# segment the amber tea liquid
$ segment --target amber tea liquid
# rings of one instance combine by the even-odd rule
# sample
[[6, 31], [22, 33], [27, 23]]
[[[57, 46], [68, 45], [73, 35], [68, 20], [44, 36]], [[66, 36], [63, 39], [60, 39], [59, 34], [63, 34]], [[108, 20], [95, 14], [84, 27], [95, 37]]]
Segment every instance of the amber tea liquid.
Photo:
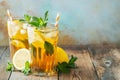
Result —
[[[38, 29], [34, 27], [29, 26], [28, 29], [28, 34], [29, 46], [31, 47], [29, 47], [31, 55], [31, 66], [32, 72], [36, 74], [37, 75], [53, 75], [55, 71], [54, 66], [55, 68], [54, 64], [55, 54], [57, 46], [58, 38], [58, 29], [54, 26], [55, 27], [51, 27], [47, 26], [46, 28]], [[53, 49], [54, 51], [51, 55], [47, 53], [45, 47], [44, 48], [45, 41], [46, 41], [53, 45]]]
[[22, 22], [21, 22], [18, 20], [12, 20], [14, 21], [8, 20], [7, 24], [9, 39], [10, 48], [10, 52], [11, 58], [12, 58], [17, 50], [24, 48], [27, 48], [28, 50], [28, 39], [27, 32], [27, 28], [24, 27]]

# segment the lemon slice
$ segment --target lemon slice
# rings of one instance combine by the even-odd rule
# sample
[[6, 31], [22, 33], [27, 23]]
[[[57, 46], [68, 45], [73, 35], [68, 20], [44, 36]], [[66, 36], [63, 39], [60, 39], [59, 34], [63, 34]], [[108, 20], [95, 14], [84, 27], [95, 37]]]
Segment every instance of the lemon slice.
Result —
[[59, 47], [57, 47], [57, 50], [55, 54], [56, 58], [55, 56], [55, 65], [57, 65], [59, 61], [59, 63], [65, 62], [68, 62], [69, 60], [67, 53], [64, 51], [65, 50]]
[[40, 47], [40, 48], [44, 48], [44, 42], [36, 41], [31, 43], [33, 44], [32, 45], [37, 48]]
[[11, 44], [17, 48], [25, 48], [25, 47], [24, 43], [19, 40], [13, 40], [12, 39]]
[[30, 53], [28, 49], [22, 48], [23, 49], [19, 49], [18, 52], [17, 50], [13, 57], [13, 63], [14, 67], [18, 70], [23, 70], [25, 66], [25, 62], [28, 61], [30, 62], [31, 58], [30, 60], [31, 56]]

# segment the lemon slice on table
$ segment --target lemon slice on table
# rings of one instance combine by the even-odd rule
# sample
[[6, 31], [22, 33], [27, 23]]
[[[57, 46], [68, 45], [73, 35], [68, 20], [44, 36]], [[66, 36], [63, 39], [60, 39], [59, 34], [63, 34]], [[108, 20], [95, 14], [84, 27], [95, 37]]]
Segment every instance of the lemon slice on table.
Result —
[[17, 50], [13, 57], [13, 63], [14, 67], [18, 70], [23, 70], [25, 66], [25, 62], [28, 61], [30, 62], [31, 58], [31, 57], [30, 53], [28, 49], [22, 48], [23, 49], [19, 49], [18, 52]]
[[57, 46], [57, 50], [55, 54], [56, 58], [55, 56], [55, 65], [59, 64], [57, 63], [60, 62], [58, 63], [67, 62], [68, 64], [69, 59], [67, 54], [62, 48], [58, 47]]

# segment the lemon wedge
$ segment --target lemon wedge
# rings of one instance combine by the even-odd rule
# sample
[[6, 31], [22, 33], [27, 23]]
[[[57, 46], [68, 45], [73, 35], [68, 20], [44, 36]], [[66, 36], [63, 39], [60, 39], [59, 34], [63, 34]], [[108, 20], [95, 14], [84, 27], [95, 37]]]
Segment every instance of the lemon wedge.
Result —
[[69, 59], [67, 54], [62, 48], [58, 47], [57, 47], [57, 50], [55, 54], [56, 58], [55, 56], [55, 65], [59, 64], [57, 63], [60, 62], [58, 63], [67, 62], [69, 61]]

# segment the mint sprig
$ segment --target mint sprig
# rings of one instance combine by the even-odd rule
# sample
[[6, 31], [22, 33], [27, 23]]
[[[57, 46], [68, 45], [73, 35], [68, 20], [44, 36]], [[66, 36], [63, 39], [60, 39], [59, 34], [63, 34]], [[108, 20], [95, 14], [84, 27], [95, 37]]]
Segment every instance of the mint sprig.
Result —
[[47, 41], [46, 42], [45, 40], [44, 47], [46, 51], [47, 56], [48, 55], [52, 55], [54, 52], [54, 48], [52, 44]]
[[7, 64], [6, 71], [13, 71], [14, 69], [14, 67], [12, 63], [8, 62]]
[[22, 71], [25, 75], [27, 75], [31, 72], [30, 63], [27, 61], [26, 60], [25, 67]]
[[41, 16], [40, 18], [35, 16], [31, 16], [27, 14], [24, 15], [24, 19], [23, 19], [18, 20], [29, 24], [36, 27], [37, 28], [39, 28], [46, 27], [48, 22], [48, 11], [46, 11], [43, 18]]
[[72, 68], [76, 68], [75, 62], [77, 59], [77, 57], [74, 57], [72, 54], [71, 58], [68, 63], [66, 62], [58, 63], [58, 65], [56, 67], [56, 71], [60, 73], [69, 73]]

